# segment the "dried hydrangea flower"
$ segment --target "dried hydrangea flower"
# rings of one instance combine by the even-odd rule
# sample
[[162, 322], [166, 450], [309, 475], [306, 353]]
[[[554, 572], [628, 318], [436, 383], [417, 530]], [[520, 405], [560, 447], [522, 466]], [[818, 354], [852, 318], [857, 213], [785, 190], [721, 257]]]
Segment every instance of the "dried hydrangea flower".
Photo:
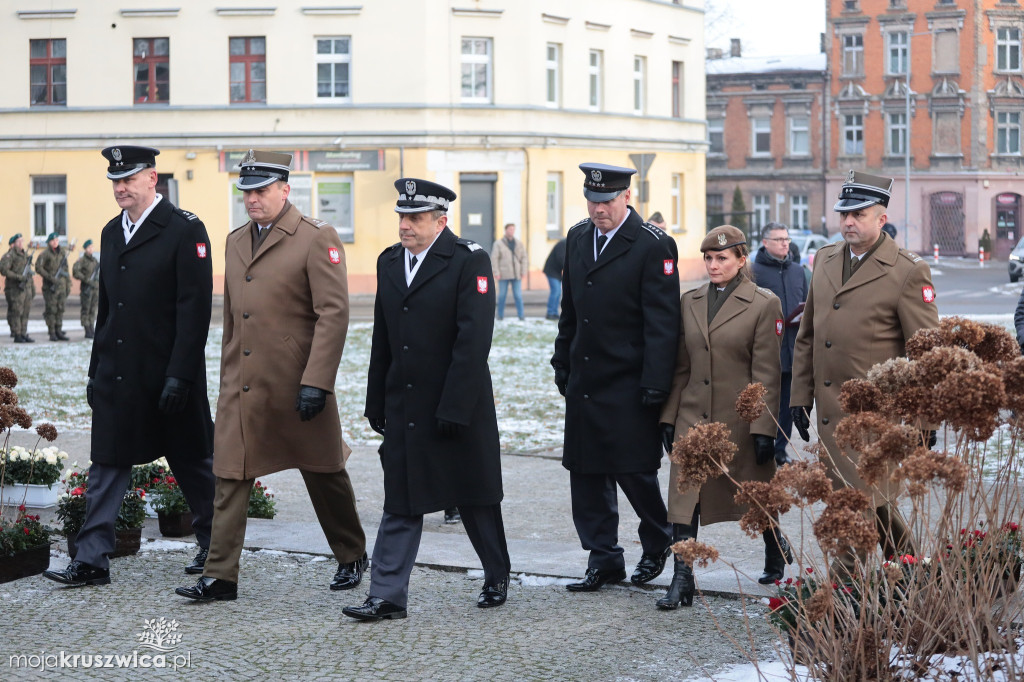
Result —
[[680, 493], [692, 488], [700, 488], [708, 479], [718, 477], [727, 470], [738, 448], [730, 439], [730, 432], [727, 426], [719, 422], [710, 422], [696, 425], [688, 429], [685, 435], [677, 439], [670, 454], [670, 460], [680, 468], [677, 486]]
[[830, 611], [833, 605], [834, 596], [833, 591], [830, 586], [817, 589], [809, 598], [804, 601], [804, 613], [808, 622], [816, 622], [824, 619]]
[[870, 506], [867, 496], [859, 490], [851, 488], [843, 488], [832, 493], [827, 500], [827, 506], [813, 523], [813, 531], [823, 552], [833, 556], [843, 553], [851, 549], [859, 553], [866, 553], [872, 550], [878, 541], [878, 533], [874, 520], [869, 520], [863, 512]]
[[1001, 326], [990, 323], [980, 323], [985, 333], [984, 339], [972, 349], [981, 360], [988, 363], [994, 363], [1010, 361], [1020, 357], [1021, 353], [1020, 347], [1011, 333]]
[[906, 342], [905, 349], [907, 358], [914, 360], [918, 359], [923, 353], [936, 347], [949, 345], [949, 341], [946, 333], [942, 328], [928, 328], [919, 330], [912, 335]]
[[882, 392], [874, 383], [864, 379], [851, 379], [843, 383], [840, 390], [839, 399], [840, 405], [845, 412], [850, 414], [864, 412], [888, 412], [888, 402]]
[[0, 367], [0, 386], [4, 386], [9, 388], [13, 388], [17, 385], [18, 379], [16, 374], [10, 367]]
[[961, 459], [947, 452], [938, 452], [920, 446], [903, 463], [897, 473], [898, 477], [907, 482], [907, 492], [913, 497], [920, 497], [927, 493], [929, 485], [942, 485], [948, 494], [958, 494], [964, 490], [968, 474], [968, 467]]
[[942, 319], [939, 327], [946, 333], [946, 340], [944, 345], [959, 346], [972, 350], [985, 339], [985, 330], [978, 322], [962, 317], [954, 316]]
[[39, 436], [48, 442], [52, 442], [57, 438], [58, 434], [56, 427], [48, 422], [37, 426], [36, 431]]
[[[1005, 391], [1002, 380], [999, 376], [990, 372], [978, 370], [951, 374], [936, 386], [933, 397], [933, 403], [941, 408], [942, 421], [946, 421], [955, 429], [962, 432], [970, 440], [979, 442], [987, 440], [992, 434], [997, 426], [999, 409], [1006, 401]], [[931, 419], [937, 423], [940, 419]]]
[[671, 546], [672, 551], [683, 561], [692, 567], [695, 563], [701, 567], [706, 567], [710, 562], [715, 561], [719, 558], [719, 552], [712, 546], [698, 542], [694, 539], [690, 538], [677, 542]]
[[740, 529], [752, 537], [758, 537], [766, 530], [776, 525], [776, 521], [780, 515], [789, 511], [795, 501], [784, 487], [769, 482], [755, 481], [746, 481], [739, 484], [737, 491], [734, 496], [734, 503], [741, 507], [746, 506], [746, 510], [739, 522]]
[[735, 408], [737, 413], [741, 419], [747, 422], [753, 422], [761, 417], [766, 406], [764, 402], [764, 397], [767, 393], [767, 390], [761, 382], [755, 382], [747, 385], [740, 393], [735, 404]]
[[797, 461], [778, 469], [771, 482], [775, 485], [791, 492], [793, 496], [793, 504], [804, 507], [826, 499], [833, 489], [833, 484], [827, 473], [826, 467], [820, 462]]

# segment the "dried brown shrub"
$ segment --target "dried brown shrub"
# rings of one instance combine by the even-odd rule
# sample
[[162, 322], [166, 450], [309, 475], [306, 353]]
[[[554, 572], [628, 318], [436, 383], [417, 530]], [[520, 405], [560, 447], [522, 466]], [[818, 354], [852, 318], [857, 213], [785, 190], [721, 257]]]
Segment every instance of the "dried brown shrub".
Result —
[[851, 379], [843, 383], [839, 396], [840, 405], [845, 412], [850, 414], [864, 412], [888, 412], [889, 402], [878, 387], [873, 383], [865, 379]]
[[967, 349], [972, 350], [985, 339], [986, 332], [980, 323], [958, 316], [941, 319], [940, 328], [945, 334], [945, 341], [943, 345], [954, 346], [960, 346]]
[[670, 460], [680, 468], [676, 488], [681, 492], [702, 486], [708, 479], [717, 477], [724, 473], [733, 459], [738, 448], [730, 439], [730, 432], [727, 426], [719, 422], [711, 422], [692, 426], [683, 437], [677, 439], [670, 454]]
[[928, 484], [941, 485], [948, 494], [958, 494], [963, 491], [969, 471], [967, 465], [958, 457], [947, 452], [938, 452], [920, 446], [905, 460], [896, 475], [906, 482], [908, 494], [915, 498], [926, 494]]
[[18, 405], [18, 397], [15, 391], [5, 386], [0, 386], [0, 405]]
[[962, 432], [970, 440], [979, 442], [987, 440], [996, 428], [999, 408], [1005, 403], [1005, 391], [1002, 380], [998, 375], [986, 371], [977, 370], [951, 374], [936, 386], [932, 399], [933, 404], [936, 408], [930, 420], [935, 422], [946, 421], [955, 429]]
[[769, 482], [755, 481], [746, 481], [739, 484], [737, 491], [734, 496], [734, 503], [738, 506], [746, 506], [747, 510], [739, 521], [740, 529], [752, 537], [757, 537], [769, 528], [774, 526], [779, 516], [789, 511], [796, 500], [782, 487]]
[[843, 488], [833, 492], [828, 498], [826, 507], [813, 523], [813, 531], [823, 552], [832, 557], [844, 553], [850, 549], [865, 554], [873, 549], [878, 540], [878, 533], [874, 521], [867, 518], [864, 513], [869, 505], [869, 500], [862, 491], [852, 488]]
[[884, 434], [894, 429], [895, 425], [879, 413], [873, 412], [863, 412], [844, 417], [836, 426], [834, 434], [836, 442], [840, 447], [857, 451], [861, 451], [878, 440]]
[[985, 335], [982, 341], [972, 349], [983, 362], [992, 363], [1011, 361], [1021, 356], [1020, 347], [1011, 333], [1001, 326], [990, 323], [980, 323]]
[[973, 352], [961, 347], [939, 347], [926, 352], [917, 361], [919, 381], [926, 387], [932, 387], [943, 381], [949, 374], [964, 372], [981, 369], [983, 363]]
[[672, 551], [683, 561], [692, 567], [695, 563], [701, 567], [706, 567], [710, 562], [715, 561], [719, 558], [719, 552], [712, 546], [698, 542], [695, 539], [689, 538], [676, 543], [671, 546]]
[[834, 598], [834, 593], [830, 586], [824, 586], [815, 591], [804, 603], [805, 612], [808, 622], [816, 622], [824, 619], [832, 609]]
[[764, 397], [767, 393], [767, 390], [763, 384], [759, 382], [755, 382], [747, 385], [740, 393], [736, 401], [735, 406], [736, 411], [742, 420], [749, 422], [753, 422], [761, 417], [766, 406], [764, 402]]
[[4, 386], [10, 388], [14, 388], [17, 384], [19, 382], [16, 374], [10, 367], [0, 367], [0, 386]]
[[946, 332], [940, 328], [927, 328], [916, 331], [906, 342], [905, 348], [907, 357], [912, 360], [916, 360], [925, 352], [939, 346], [949, 345]]
[[21, 428], [26, 429], [30, 428], [32, 424], [32, 420], [29, 414], [23, 408], [11, 405], [0, 405], [0, 428], [7, 429], [16, 424]]
[[1018, 417], [1024, 414], [1024, 357], [1018, 357], [1002, 364], [1002, 376], [1006, 399], [1004, 403], [1006, 407], [1019, 413]]
[[36, 431], [40, 437], [49, 442], [53, 442], [58, 436], [58, 432], [55, 426], [49, 423], [45, 423], [37, 426]]
[[793, 505], [804, 507], [826, 499], [833, 489], [832, 481], [828, 477], [826, 467], [820, 462], [797, 461], [780, 468], [776, 472], [772, 480], [772, 484], [792, 493], [793, 499]]

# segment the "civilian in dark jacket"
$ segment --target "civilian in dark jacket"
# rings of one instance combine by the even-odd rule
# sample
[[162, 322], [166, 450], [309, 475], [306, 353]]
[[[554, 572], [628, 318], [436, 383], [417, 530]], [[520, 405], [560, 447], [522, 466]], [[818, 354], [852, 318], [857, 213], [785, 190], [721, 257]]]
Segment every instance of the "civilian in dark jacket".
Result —
[[753, 266], [754, 277], [757, 284], [772, 291], [781, 300], [786, 329], [781, 345], [781, 366], [782, 376], [780, 400], [780, 407], [777, 413], [780, 426], [775, 445], [775, 459], [778, 464], [784, 464], [789, 460], [786, 452], [792, 428], [789, 402], [793, 360], [793, 351], [800, 318], [793, 319], [795, 310], [806, 300], [808, 286], [804, 271], [799, 262], [791, 258], [788, 228], [783, 224], [772, 222], [766, 225], [762, 234], [762, 245], [757, 251]]
[[545, 262], [543, 270], [548, 280], [550, 293], [547, 305], [546, 319], [558, 321], [562, 286], [561, 282], [566, 248], [566, 239], [562, 238], [555, 244]]

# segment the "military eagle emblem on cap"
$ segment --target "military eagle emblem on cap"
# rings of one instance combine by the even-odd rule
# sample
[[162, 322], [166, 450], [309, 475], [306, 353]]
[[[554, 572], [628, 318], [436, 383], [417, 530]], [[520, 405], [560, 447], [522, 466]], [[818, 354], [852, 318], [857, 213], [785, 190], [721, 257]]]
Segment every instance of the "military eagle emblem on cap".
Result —
[[719, 245], [723, 246], [727, 243], [728, 239], [724, 233], [720, 233], [717, 238]]
[[255, 153], [253, 149], [250, 149], [245, 157], [242, 162], [244, 164], [252, 164], [256, 162]]
[[120, 163], [122, 159], [122, 154], [120, 148], [115, 148], [111, 150], [111, 156], [116, 162]]
[[855, 181], [856, 174], [855, 170], [851, 169], [848, 175], [847, 182], [851, 183]]
[[601, 182], [602, 178], [602, 172], [599, 170], [592, 170], [591, 175], [594, 182]]
[[415, 195], [416, 191], [416, 183], [411, 180], [405, 182], [406, 193], [409, 195]]

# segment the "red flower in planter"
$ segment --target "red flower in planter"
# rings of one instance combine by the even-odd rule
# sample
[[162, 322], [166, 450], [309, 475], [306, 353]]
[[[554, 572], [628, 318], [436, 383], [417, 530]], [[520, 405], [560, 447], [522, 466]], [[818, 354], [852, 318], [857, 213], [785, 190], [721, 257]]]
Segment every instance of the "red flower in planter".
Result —
[[771, 597], [769, 600], [769, 607], [771, 611], [777, 611], [788, 603], [788, 600], [780, 598], [775, 597]]
[[73, 496], [79, 496], [84, 495], [85, 491], [85, 489], [81, 487], [77, 487], [73, 489], [72, 489], [70, 494]]

